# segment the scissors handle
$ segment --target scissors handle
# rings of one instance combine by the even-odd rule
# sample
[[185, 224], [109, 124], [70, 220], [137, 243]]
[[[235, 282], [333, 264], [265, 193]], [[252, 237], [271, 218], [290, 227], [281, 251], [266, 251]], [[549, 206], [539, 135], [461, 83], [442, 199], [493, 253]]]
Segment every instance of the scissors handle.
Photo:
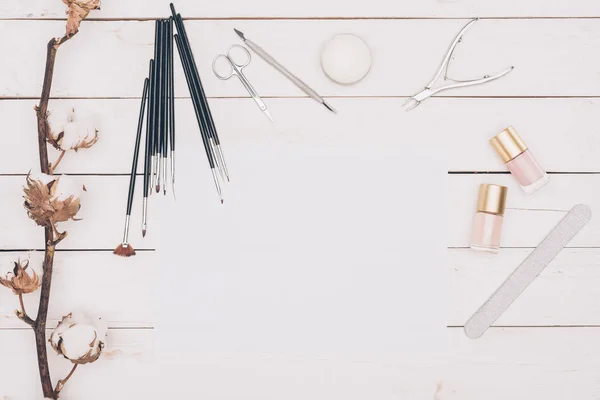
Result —
[[[229, 80], [232, 76], [236, 75], [236, 69], [237, 69], [233, 63], [227, 55], [223, 54], [218, 54], [214, 59], [212, 64], [212, 68], [215, 75], [218, 79], [223, 80]], [[228, 66], [229, 64], [229, 74], [220, 74], [217, 67], [217, 62], [223, 58]]]

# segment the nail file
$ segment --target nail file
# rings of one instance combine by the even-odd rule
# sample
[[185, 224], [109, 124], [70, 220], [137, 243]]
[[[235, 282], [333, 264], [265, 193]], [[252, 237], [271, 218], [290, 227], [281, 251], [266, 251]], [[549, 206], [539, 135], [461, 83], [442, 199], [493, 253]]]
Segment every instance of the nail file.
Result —
[[464, 329], [467, 336], [473, 339], [481, 337], [486, 331], [523, 292], [590, 220], [592, 215], [591, 210], [587, 205], [579, 204], [572, 208], [568, 213], [552, 230], [545, 238], [494, 293], [466, 323]]

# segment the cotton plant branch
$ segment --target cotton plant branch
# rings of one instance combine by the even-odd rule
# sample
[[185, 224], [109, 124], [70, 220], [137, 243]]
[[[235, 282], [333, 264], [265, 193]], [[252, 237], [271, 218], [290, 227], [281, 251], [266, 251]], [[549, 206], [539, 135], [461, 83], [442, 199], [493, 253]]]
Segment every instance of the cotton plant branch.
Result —
[[[41, 175], [37, 176], [28, 175], [24, 189], [25, 207], [30, 218], [38, 225], [44, 227], [45, 245], [41, 280], [34, 270], [31, 274], [28, 270], [29, 262], [15, 262], [13, 270], [4, 277], [0, 277], [0, 284], [9, 288], [18, 296], [20, 308], [15, 311], [18, 318], [30, 326], [34, 332], [41, 384], [44, 397], [57, 400], [67, 381], [72, 377], [78, 365], [97, 361], [104, 346], [106, 329], [100, 321], [86, 316], [72, 313], [64, 317], [52, 334], [49, 341], [56, 352], [73, 363], [73, 367], [68, 375], [53, 386], [48, 363], [46, 329], [56, 246], [67, 236], [67, 232], [60, 232], [56, 224], [74, 219], [80, 207], [80, 196], [66, 176], [54, 176], [55, 171], [68, 150], [77, 150], [81, 148], [89, 148], [98, 140], [97, 131], [88, 124], [76, 124], [74, 108], [65, 122], [52, 125], [49, 120], [49, 103], [56, 58], [59, 48], [77, 34], [81, 21], [93, 10], [100, 8], [100, 0], [62, 0], [68, 7], [68, 16], [65, 36], [53, 38], [48, 42], [44, 77], [40, 101], [36, 108], [39, 158]], [[35, 320], [27, 314], [22, 296], [35, 291], [40, 288], [39, 306]], [[53, 164], [49, 163], [48, 142], [62, 153]]]

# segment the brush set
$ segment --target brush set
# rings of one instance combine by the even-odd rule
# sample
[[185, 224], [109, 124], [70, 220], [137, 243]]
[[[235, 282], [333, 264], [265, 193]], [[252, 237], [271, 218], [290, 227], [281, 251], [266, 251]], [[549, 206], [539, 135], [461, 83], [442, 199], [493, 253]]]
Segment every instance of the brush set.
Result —
[[230, 180], [219, 138], [199, 74], [182, 18], [171, 3], [172, 17], [155, 21], [154, 57], [149, 64], [149, 73], [144, 83], [132, 164], [128, 196], [123, 240], [113, 252], [117, 255], [127, 257], [135, 255], [135, 251], [128, 241], [130, 219], [133, 202], [144, 121], [146, 121], [143, 178], [144, 183], [143, 194], [142, 236], [146, 236], [148, 225], [148, 205], [150, 196], [154, 192], [167, 195], [169, 188], [175, 197], [175, 142], [174, 49], [176, 45], [190, 94], [203, 143], [220, 202], [224, 203], [220, 181]]

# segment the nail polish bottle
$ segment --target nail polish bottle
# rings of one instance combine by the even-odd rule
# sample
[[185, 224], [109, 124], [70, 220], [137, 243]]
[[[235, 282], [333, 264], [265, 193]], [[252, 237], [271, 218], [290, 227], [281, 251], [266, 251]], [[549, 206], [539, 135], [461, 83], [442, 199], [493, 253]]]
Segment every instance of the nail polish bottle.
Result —
[[523, 141], [516, 132], [513, 127], [509, 127], [490, 140], [491, 144], [505, 163], [509, 170], [518, 182], [526, 194], [532, 194], [544, 185], [549, 181], [549, 177], [534, 158], [531, 152]]
[[477, 210], [474, 218], [470, 248], [479, 251], [485, 251], [497, 253], [499, 249], [507, 195], [508, 187], [490, 184], [480, 184], [477, 206]]

